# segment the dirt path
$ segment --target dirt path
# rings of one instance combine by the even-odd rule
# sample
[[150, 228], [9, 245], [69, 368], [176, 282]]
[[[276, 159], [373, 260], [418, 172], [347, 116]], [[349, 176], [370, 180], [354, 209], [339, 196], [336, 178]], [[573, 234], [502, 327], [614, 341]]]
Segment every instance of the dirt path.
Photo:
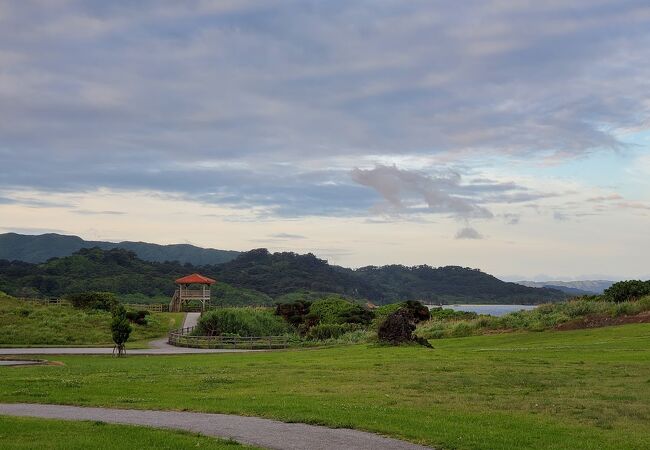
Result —
[[230, 438], [242, 443], [273, 449], [306, 450], [354, 449], [361, 450], [423, 450], [428, 448], [405, 442], [384, 437], [371, 433], [348, 429], [336, 429], [296, 423], [287, 423], [266, 419], [231, 415], [183, 412], [109, 409], [40, 404], [0, 404], [0, 414], [8, 415], [71, 420], [92, 420], [112, 423], [142, 425], [160, 428], [169, 428], [201, 433], [212, 437]]

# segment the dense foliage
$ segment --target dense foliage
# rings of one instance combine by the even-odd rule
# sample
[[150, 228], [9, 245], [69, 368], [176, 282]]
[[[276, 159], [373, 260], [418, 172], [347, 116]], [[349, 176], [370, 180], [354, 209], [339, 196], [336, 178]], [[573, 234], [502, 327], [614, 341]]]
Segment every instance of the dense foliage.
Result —
[[374, 315], [368, 310], [360, 305], [338, 297], [330, 297], [312, 303], [309, 309], [309, 313], [319, 320], [317, 321], [322, 324], [369, 324]]
[[650, 295], [650, 280], [646, 281], [634, 280], [628, 280], [615, 283], [604, 291], [604, 297], [608, 300], [614, 302], [622, 302], [635, 300], [647, 295]]
[[70, 294], [65, 297], [75, 308], [92, 309], [110, 311], [117, 305], [117, 301], [114, 295], [109, 292], [82, 292], [80, 293]]
[[221, 308], [206, 313], [201, 316], [197, 327], [194, 331], [194, 335], [207, 336], [232, 335], [245, 337], [254, 336], [274, 336], [283, 335], [291, 331], [288, 325], [281, 317], [275, 316], [271, 310], [263, 308]]
[[82, 249], [68, 257], [52, 259], [42, 264], [32, 264], [16, 261], [0, 260], [0, 289], [17, 296], [55, 296], [90, 291], [108, 291], [122, 298], [142, 295], [159, 298], [170, 298], [174, 289], [173, 279], [196, 271], [219, 281], [213, 288], [213, 302], [219, 306], [238, 305], [272, 305], [275, 299], [299, 299], [312, 301], [334, 294], [348, 298], [367, 299], [376, 304], [383, 304], [409, 300], [436, 302], [535, 303], [561, 300], [566, 295], [556, 290], [531, 288], [511, 283], [506, 283], [480, 271], [461, 267], [447, 267], [435, 268], [427, 266], [408, 267], [402, 266], [368, 267], [356, 270], [333, 266], [311, 254], [271, 253], [262, 248], [242, 254], [234, 260], [220, 265], [198, 267], [177, 262], [145, 262], [127, 249]]
[[140, 310], [136, 311], [126, 311], [126, 318], [130, 321], [128, 322], [134, 323], [140, 325], [146, 325], [148, 316], [150, 316], [150, 312], [146, 310]]

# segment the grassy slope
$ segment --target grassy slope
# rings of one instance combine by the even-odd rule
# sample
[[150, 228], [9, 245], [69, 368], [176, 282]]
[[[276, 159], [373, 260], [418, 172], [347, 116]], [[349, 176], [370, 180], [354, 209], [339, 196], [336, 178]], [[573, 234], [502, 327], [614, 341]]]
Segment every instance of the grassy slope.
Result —
[[[110, 326], [111, 317], [110, 313], [103, 311], [87, 311], [73, 308], [69, 306], [47, 306], [29, 302], [20, 301], [4, 295], [0, 293], [0, 346], [69, 345], [112, 345]], [[170, 328], [180, 328], [184, 314], [152, 313], [152, 319], [147, 326], [133, 325], [133, 331], [127, 347], [131, 348], [143, 346], [146, 342], [165, 335]]]
[[126, 450], [151, 448], [164, 449], [192, 448], [222, 450], [234, 450], [251, 448], [231, 441], [215, 439], [209, 437], [178, 431], [161, 430], [145, 427], [107, 424], [102, 422], [81, 421], [77, 422], [41, 419], [0, 416], [0, 443], [3, 449], [28, 449], [69, 450], [76, 449], [85, 450], [90, 448], [112, 450], [122, 449]]
[[127, 408], [168, 409], [234, 413], [371, 430], [444, 448], [472, 448], [509, 449], [534, 448], [564, 449], [585, 448], [611, 449], [650, 448], [650, 324], [643, 324], [566, 332], [516, 333], [434, 341], [435, 350], [418, 347], [390, 348], [364, 345], [313, 350], [297, 350], [267, 353], [114, 358], [102, 357], [56, 357], [67, 365], [1, 369], [0, 401], [112, 406]]

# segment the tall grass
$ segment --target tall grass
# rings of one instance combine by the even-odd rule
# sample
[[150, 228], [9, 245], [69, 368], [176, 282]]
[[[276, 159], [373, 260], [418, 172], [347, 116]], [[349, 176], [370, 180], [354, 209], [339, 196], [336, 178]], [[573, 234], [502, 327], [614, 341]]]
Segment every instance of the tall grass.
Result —
[[565, 302], [541, 305], [533, 310], [513, 312], [500, 317], [482, 315], [472, 319], [451, 319], [433, 315], [431, 320], [419, 326], [416, 332], [419, 336], [429, 339], [435, 339], [447, 337], [461, 337], [473, 335], [514, 330], [543, 331], [580, 318], [592, 315], [601, 315], [614, 318], [624, 315], [634, 315], [650, 310], [650, 295], [636, 301], [616, 303], [595, 299], [578, 299]]
[[280, 316], [274, 315], [273, 311], [267, 308], [222, 308], [205, 313], [200, 319], [198, 325], [193, 334], [213, 336], [222, 335], [235, 335], [244, 337], [253, 336], [273, 336], [289, 334], [291, 332], [290, 327]]

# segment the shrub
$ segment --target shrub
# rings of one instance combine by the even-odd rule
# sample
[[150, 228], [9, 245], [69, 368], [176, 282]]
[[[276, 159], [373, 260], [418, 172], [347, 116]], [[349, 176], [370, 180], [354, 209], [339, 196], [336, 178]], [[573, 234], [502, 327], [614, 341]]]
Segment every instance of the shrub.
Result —
[[309, 340], [325, 340], [338, 338], [343, 335], [350, 332], [359, 330], [362, 328], [357, 324], [329, 324], [318, 324], [309, 329], [305, 337]]
[[107, 311], [111, 311], [118, 303], [114, 295], [109, 292], [84, 292], [82, 293], [70, 294], [65, 297], [71, 302], [74, 307], [85, 309], [95, 309]]
[[126, 316], [126, 311], [123, 305], [117, 305], [112, 310], [113, 318], [111, 324], [111, 330], [112, 338], [115, 344], [115, 348], [118, 352], [118, 357], [122, 356], [125, 352], [125, 344], [129, 338], [132, 329]]
[[277, 304], [275, 314], [284, 318], [287, 322], [296, 327], [298, 327], [304, 322], [306, 317], [309, 313], [311, 303], [307, 301], [299, 300], [297, 301]]
[[388, 316], [380, 326], [378, 332], [378, 337], [381, 342], [393, 344], [393, 345], [412, 341], [413, 337], [412, 334], [416, 327], [414, 323], [411, 314], [405, 309], [400, 308]]
[[381, 306], [374, 310], [373, 328], [378, 328], [384, 321], [389, 315], [403, 307], [405, 303], [392, 303], [385, 305]]
[[362, 306], [339, 297], [330, 297], [312, 303], [309, 309], [309, 313], [319, 319], [319, 323], [336, 323], [340, 324], [345, 323], [369, 324], [373, 317], [373, 313]]
[[642, 297], [650, 294], [650, 281], [630, 280], [615, 283], [604, 291], [604, 296], [607, 300], [618, 303], [620, 302], [637, 300]]
[[269, 309], [257, 308], [223, 308], [208, 312], [202, 315], [194, 334], [199, 335], [215, 336], [227, 334], [242, 336], [265, 336], [282, 335], [289, 332], [289, 328], [287, 324], [281, 317], [277, 316]]
[[430, 310], [430, 318], [433, 320], [449, 321], [454, 320], [469, 320], [477, 318], [479, 315], [473, 312], [457, 311], [447, 308], [437, 307]]
[[409, 310], [416, 324], [417, 323], [422, 322], [431, 319], [431, 313], [428, 307], [427, 307], [418, 301], [410, 300], [403, 303], [404, 307]]
[[147, 318], [150, 314], [150, 312], [145, 310], [140, 310], [138, 311], [130, 311], [126, 312], [126, 317], [129, 321], [138, 325], [147, 325]]
[[425, 346], [432, 347], [426, 339], [413, 335], [416, 328], [415, 324], [418, 319], [414, 315], [411, 309], [403, 307], [389, 315], [386, 319], [380, 326], [378, 332], [378, 338], [380, 342], [395, 345], [406, 343], [416, 342]]

